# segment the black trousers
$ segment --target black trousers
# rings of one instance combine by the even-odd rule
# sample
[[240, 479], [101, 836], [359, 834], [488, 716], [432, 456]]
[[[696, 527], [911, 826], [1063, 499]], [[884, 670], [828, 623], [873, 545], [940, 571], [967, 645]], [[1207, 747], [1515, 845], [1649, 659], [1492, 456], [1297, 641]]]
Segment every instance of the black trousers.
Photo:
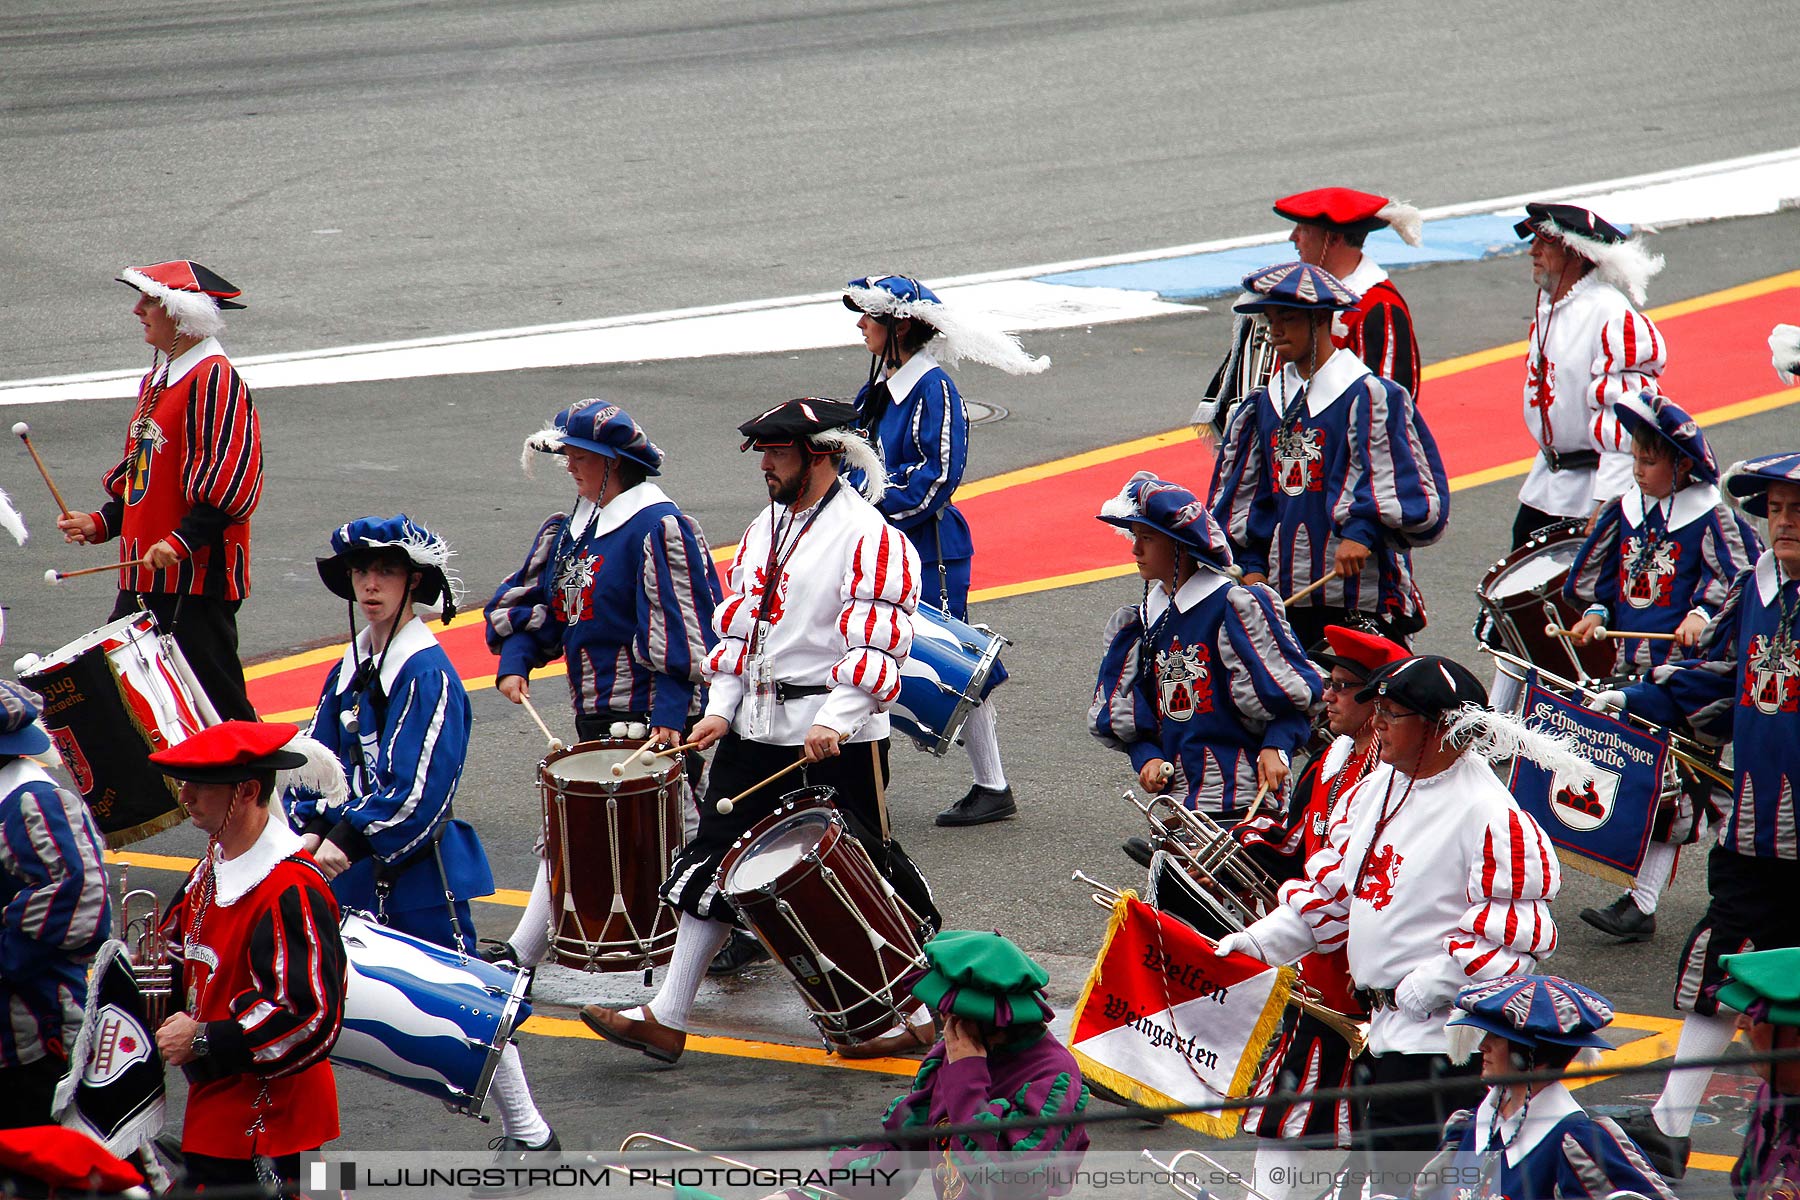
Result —
[[[1445, 1054], [1368, 1054], [1355, 1065], [1353, 1077], [1357, 1085], [1414, 1083], [1438, 1079], [1456, 1079], [1464, 1082], [1446, 1090], [1425, 1090], [1369, 1099], [1357, 1103], [1355, 1144], [1358, 1152], [1436, 1151], [1442, 1142], [1443, 1129], [1450, 1116], [1459, 1109], [1475, 1107], [1487, 1093], [1480, 1081], [1480, 1059], [1461, 1065], [1452, 1064]], [[1361, 1166], [1353, 1156], [1351, 1167]]]
[[14, 1067], [0, 1068], [0, 1129], [28, 1128], [52, 1123], [50, 1115], [55, 1088], [68, 1069], [68, 1058], [57, 1054], [47, 1054], [31, 1063]]
[[1403, 631], [1386, 618], [1359, 611], [1352, 617], [1350, 610], [1342, 606], [1303, 605], [1286, 609], [1286, 617], [1302, 649], [1309, 649], [1324, 640], [1324, 628], [1329, 625], [1350, 625], [1357, 628], [1364, 628], [1372, 621], [1380, 635], [1396, 642], [1401, 645], [1410, 647], [1410, 631]]
[[[612, 725], [620, 722], [650, 724], [649, 713], [609, 710], [595, 715], [577, 715], [575, 721], [577, 736], [582, 742], [610, 738]], [[691, 788], [698, 794], [705, 763], [699, 753], [690, 751], [683, 753], [684, 770]], [[681, 728], [684, 735], [691, 733], [697, 718], [690, 717]]]
[[1543, 529], [1570, 519], [1567, 517], [1554, 515], [1530, 506], [1521, 504], [1516, 515], [1512, 531], [1512, 550], [1516, 550], [1523, 546], [1535, 534]]
[[222, 720], [256, 720], [258, 716], [248, 700], [242, 665], [238, 657], [237, 613], [242, 603], [203, 596], [172, 593], [136, 593], [120, 591], [110, 619], [116, 620], [144, 608], [155, 615], [162, 631], [172, 633], [194, 673]]

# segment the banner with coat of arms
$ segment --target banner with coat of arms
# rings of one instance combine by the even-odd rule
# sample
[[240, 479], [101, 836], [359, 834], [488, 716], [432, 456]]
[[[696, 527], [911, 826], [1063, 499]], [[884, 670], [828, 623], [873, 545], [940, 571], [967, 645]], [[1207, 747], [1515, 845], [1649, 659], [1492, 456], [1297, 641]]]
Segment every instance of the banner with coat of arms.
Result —
[[[1114, 905], [1107, 934], [1073, 1014], [1069, 1043], [1085, 1077], [1145, 1106], [1165, 1107], [1205, 1104], [1247, 1096], [1264, 1052], [1276, 1034], [1296, 975], [1292, 967], [1272, 967], [1246, 955], [1218, 956], [1212, 943], [1180, 920], [1158, 911], [1128, 891]], [[1242, 1110], [1174, 1115], [1172, 1121], [1223, 1139], [1237, 1134]]]
[[125, 944], [111, 939], [97, 953], [90, 975], [89, 993], [80, 1031], [70, 1049], [70, 1069], [55, 1091], [51, 1111], [59, 1124], [85, 1133], [115, 1155], [124, 1158], [151, 1147], [164, 1122], [165, 1095], [164, 1062], [146, 1018], [143, 999], [131, 970]]
[[1579, 753], [1593, 764], [1597, 779], [1580, 787], [1571, 787], [1561, 775], [1520, 757], [1514, 761], [1508, 787], [1518, 802], [1545, 830], [1567, 866], [1628, 887], [1641, 864], [1656, 819], [1668, 749], [1667, 739], [1581, 705], [1540, 685], [1534, 672], [1527, 676], [1522, 717], [1532, 728], [1573, 738]]

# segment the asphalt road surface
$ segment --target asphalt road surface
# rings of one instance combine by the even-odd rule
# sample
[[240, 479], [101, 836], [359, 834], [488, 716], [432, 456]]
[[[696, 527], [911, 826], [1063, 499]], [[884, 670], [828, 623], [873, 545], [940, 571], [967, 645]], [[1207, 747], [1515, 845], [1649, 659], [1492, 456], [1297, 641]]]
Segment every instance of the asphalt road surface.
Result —
[[[251, 290], [226, 342], [245, 355], [813, 291], [895, 264], [928, 277], [1266, 230], [1269, 197], [1331, 178], [1363, 182], [1429, 205], [1775, 148], [1800, 114], [1774, 3], [1740, 6], [1732, 21], [1674, 2], [1636, 6], [1628, 36], [1600, 4], [1565, 6], [1554, 19], [1399, 0], [1392, 3], [751, 5], [490, 3], [200, 6], [10, 5], [0, 19], [9, 302], [0, 340], [10, 378], [127, 366], [146, 358], [112, 273], [122, 264], [191, 253]], [[665, 485], [718, 542], [734, 541], [761, 499], [753, 461], [736, 455], [733, 425], [779, 398], [852, 390], [866, 363], [850, 350], [274, 391], [258, 398], [269, 450], [252, 597], [241, 618], [247, 658], [343, 639], [345, 614], [312, 570], [329, 529], [354, 514], [407, 510], [448, 535], [476, 600], [517, 564], [536, 525], [570, 490], [554, 469], [519, 475], [517, 443], [555, 409], [592, 394], [624, 402], [671, 455]], [[896, 751], [895, 832], [929, 871], [951, 925], [1001, 929], [1052, 966], [1059, 1007], [1072, 1003], [1105, 918], [1066, 877], [1073, 867], [1130, 883], [1117, 843], [1139, 824], [1118, 796], [1128, 772], [1082, 730], [1103, 623], [1138, 587], [1125, 579], [983, 603], [976, 616], [1012, 637], [1000, 731], [1022, 818], [970, 831], [935, 830], [930, 816], [966, 787], [966, 762]], [[710, 1143], [865, 1130], [904, 1080], [890, 1075], [695, 1051], [673, 1070], [589, 1040], [527, 1035], [523, 1049], [538, 1101], [568, 1146], [609, 1147], [634, 1128]], [[1033, 336], [1057, 366], [1037, 380], [963, 371], [965, 394], [1011, 413], [974, 435], [971, 479], [1176, 426], [1224, 347], [1225, 317], [1194, 315]], [[540, 737], [519, 711], [488, 690], [474, 694], [475, 743], [456, 807], [480, 829], [502, 887], [529, 887]], [[1700, 872], [1684, 865], [1649, 946], [1612, 947], [1574, 919], [1614, 891], [1572, 871], [1556, 908], [1565, 936], [1553, 968], [1597, 987], [1626, 1012], [1666, 1016], [1674, 955], [1702, 903]], [[16, 445], [3, 480], [34, 525], [29, 547], [8, 550], [6, 657], [53, 648], [100, 624], [112, 600], [106, 575], [43, 589], [41, 571], [93, 562], [56, 545], [47, 501]], [[1526, 265], [1517, 259], [1405, 273], [1428, 362], [1522, 338], [1530, 305]], [[1457, 494], [1453, 536], [1418, 558], [1435, 617], [1423, 647], [1472, 660], [1470, 587], [1506, 541], [1516, 480]], [[1657, 304], [1756, 279], [1790, 266], [1800, 216], [1785, 214], [1667, 232]], [[344, 1148], [474, 1148], [493, 1133], [387, 1084], [343, 1073]], [[21, 409], [71, 502], [95, 499], [129, 409], [122, 400]], [[703, 998], [695, 1018], [710, 1032], [806, 1044], [809, 1030], [787, 985], [767, 967]], [[1793, 442], [1791, 411], [1722, 424], [1711, 435], [1724, 461]], [[579, 999], [638, 996], [632, 981], [545, 973], [538, 1011], [563, 1018]], [[1732, 1082], [1709, 1104], [1696, 1148], [1731, 1153], [1742, 1089]], [[1095, 1140], [1111, 1148], [1191, 1145], [1191, 1134], [1108, 1125]], [[182, 828], [133, 849], [191, 857], [202, 839]], [[509, 933], [517, 909], [480, 904], [483, 934]], [[1655, 1087], [1614, 1082], [1584, 1094], [1615, 1099]], [[1323, 46], [1351, 68], [1326, 71]]]

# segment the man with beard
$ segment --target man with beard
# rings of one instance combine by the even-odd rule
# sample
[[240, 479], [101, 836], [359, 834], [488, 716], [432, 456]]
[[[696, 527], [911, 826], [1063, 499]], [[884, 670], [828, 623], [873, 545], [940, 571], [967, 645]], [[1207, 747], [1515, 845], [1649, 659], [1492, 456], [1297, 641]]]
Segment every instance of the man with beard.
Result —
[[[690, 738], [704, 748], [716, 745], [696, 836], [679, 853], [662, 888], [663, 899], [681, 913], [672, 960], [654, 1000], [623, 1012], [591, 1004], [581, 1010], [582, 1020], [601, 1037], [664, 1062], [675, 1062], [685, 1047], [689, 1016], [702, 975], [731, 932], [735, 913], [720, 889], [719, 864], [733, 841], [776, 808], [783, 788], [746, 789], [801, 759], [807, 764], [800, 787], [830, 787], [852, 833], [877, 853], [887, 769], [889, 721], [885, 708], [898, 694], [920, 592], [920, 559], [908, 540], [871, 502], [882, 491], [884, 474], [869, 443], [849, 429], [855, 406], [837, 400], [805, 398], [786, 402], [739, 426], [743, 450], [758, 448], [770, 505], [748, 527], [729, 572], [726, 598], [713, 615], [719, 641], [706, 661], [707, 705]], [[860, 468], [869, 498], [846, 485], [839, 474]], [[895, 1036], [925, 1047], [932, 1036], [905, 1029]]]

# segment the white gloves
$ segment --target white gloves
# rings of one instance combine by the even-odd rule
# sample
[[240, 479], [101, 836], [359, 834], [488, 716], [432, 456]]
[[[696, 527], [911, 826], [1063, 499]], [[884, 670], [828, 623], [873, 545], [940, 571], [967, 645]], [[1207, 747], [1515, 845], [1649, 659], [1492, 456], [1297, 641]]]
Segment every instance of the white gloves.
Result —
[[1619, 690], [1608, 690], [1590, 696], [1586, 704], [1587, 708], [1592, 711], [1607, 713], [1624, 713], [1628, 701], [1625, 693]]
[[1268, 961], [1266, 953], [1255, 937], [1248, 931], [1229, 933], [1217, 941], [1217, 952], [1221, 956], [1237, 953], [1245, 954], [1264, 962]]

